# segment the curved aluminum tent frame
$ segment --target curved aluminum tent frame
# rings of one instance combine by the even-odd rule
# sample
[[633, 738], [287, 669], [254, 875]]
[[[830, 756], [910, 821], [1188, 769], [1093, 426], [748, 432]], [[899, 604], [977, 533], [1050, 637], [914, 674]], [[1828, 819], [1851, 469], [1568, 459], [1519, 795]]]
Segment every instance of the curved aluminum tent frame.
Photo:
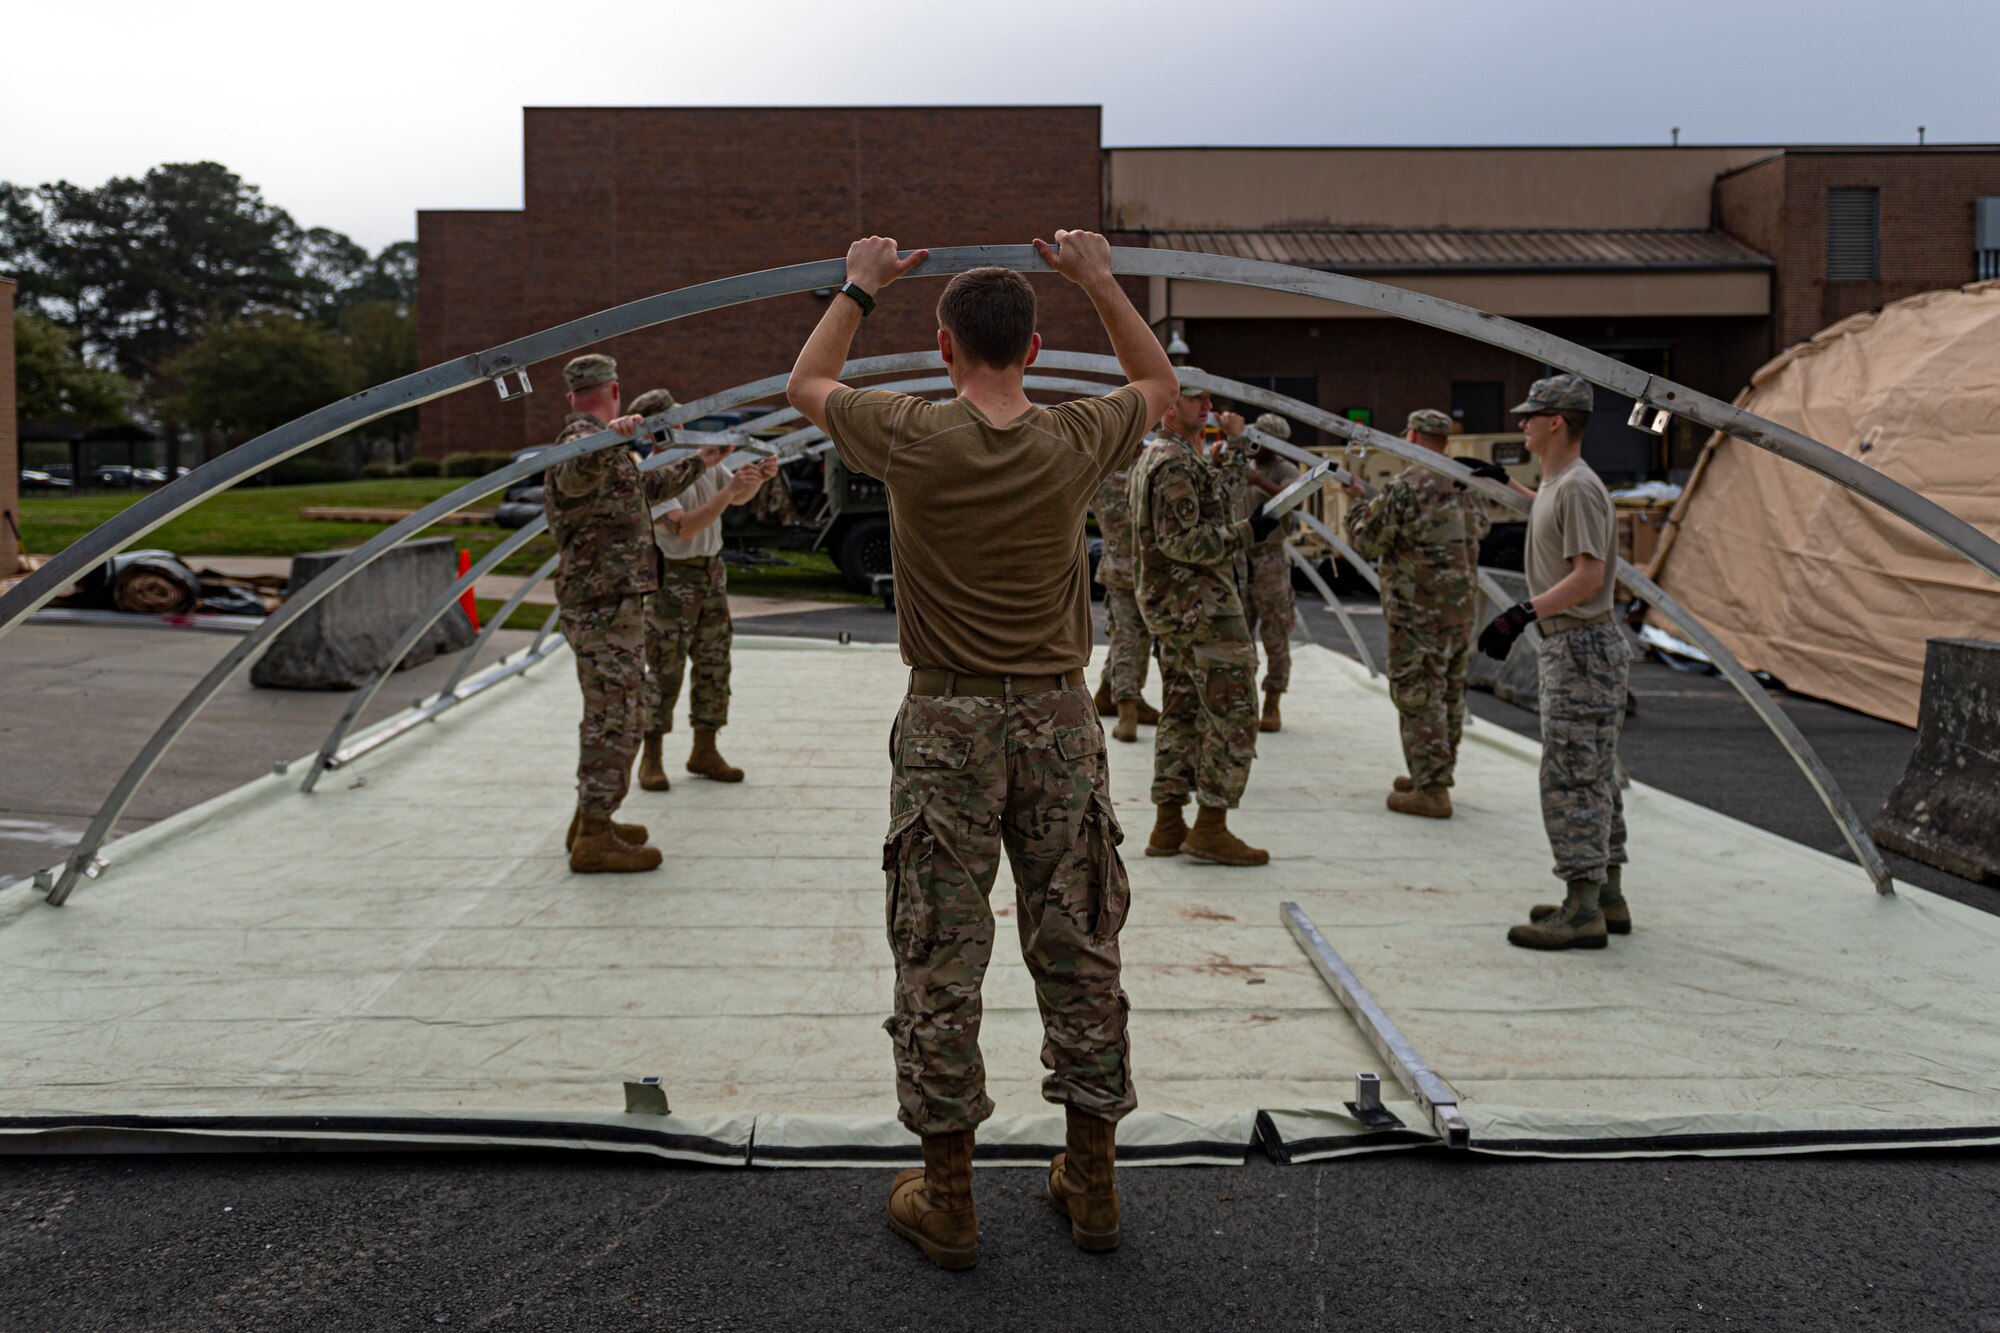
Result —
[[[371, 388], [279, 427], [167, 484], [67, 548], [0, 598], [0, 635], [108, 557], [218, 490], [355, 426], [490, 379], [509, 397], [528, 391], [526, 367], [620, 334], [731, 305], [838, 285], [845, 260], [826, 260], [728, 278], [642, 299]], [[1171, 251], [1114, 248], [1113, 267], [1119, 274], [1216, 282], [1284, 291], [1371, 309], [1513, 350], [1625, 394], [1646, 407], [1681, 415], [1816, 471], [1915, 525], [1993, 576], [2000, 577], [2000, 544], [1948, 510], [1817, 441], [1718, 400], [1534, 329], [1448, 301], [1362, 279], [1260, 261]], [[181, 713], [199, 709], [272, 635], [390, 547], [469, 500], [556, 461], [613, 445], [620, 438], [607, 430], [510, 465], [451, 493], [373, 538], [301, 591], [215, 667], [144, 747], [49, 894], [59, 904], [79, 874], [95, 871], [96, 853], [120, 811], [179, 730]], [[1029, 246], [979, 246], [936, 249], [913, 274], [943, 276], [986, 265], [1041, 272], [1048, 267]], [[1887, 874], [1871, 844], [1843, 819], [1843, 831], [1886, 893]], [[1808, 773], [1830, 807], [1847, 805], [1823, 771]], [[684, 422], [720, 404], [701, 400], [674, 410]], [[1768, 721], [1796, 732], [1774, 709]], [[1692, 619], [1660, 608], [1679, 624]]]

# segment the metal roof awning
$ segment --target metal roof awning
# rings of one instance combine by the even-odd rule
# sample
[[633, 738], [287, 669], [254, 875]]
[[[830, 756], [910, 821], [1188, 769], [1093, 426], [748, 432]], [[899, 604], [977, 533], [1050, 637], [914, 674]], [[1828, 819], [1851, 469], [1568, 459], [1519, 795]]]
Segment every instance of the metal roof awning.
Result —
[[1773, 260], [1714, 229], [1428, 229], [1315, 227], [1214, 230], [1164, 230], [1144, 233], [1151, 247], [1270, 261], [1346, 273], [1391, 272], [1506, 273], [1771, 270]]

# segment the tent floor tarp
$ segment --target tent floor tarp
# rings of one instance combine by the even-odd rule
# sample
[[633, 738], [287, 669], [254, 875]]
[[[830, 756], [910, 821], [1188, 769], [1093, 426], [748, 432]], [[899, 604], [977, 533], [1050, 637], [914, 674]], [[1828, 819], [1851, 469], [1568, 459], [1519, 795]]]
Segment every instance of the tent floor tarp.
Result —
[[[668, 861], [653, 875], [576, 878], [564, 864], [579, 694], [563, 655], [326, 778], [310, 797], [274, 774], [110, 846], [109, 868], [58, 911], [17, 887], [0, 905], [0, 1152], [502, 1145], [586, 1147], [741, 1165], [870, 1165], [914, 1161], [915, 1141], [896, 1122], [885, 1016], [891, 978], [880, 905], [887, 732], [903, 673], [893, 649], [739, 638], [733, 717], [723, 748], [751, 777], [739, 787], [680, 777], [669, 794], [634, 793], [625, 815], [649, 824]], [[1450, 823], [1408, 821], [1381, 805], [1401, 757], [1385, 692], [1344, 657], [1305, 646], [1297, 653], [1284, 733], [1263, 737], [1239, 829], [1275, 854], [1267, 869], [1235, 870], [1137, 855], [1149, 823], [1150, 745], [1110, 746], [1114, 793], [1127, 826], [1134, 908], [1124, 936], [1140, 1109], [1121, 1130], [1121, 1160], [1136, 1163], [1239, 1162], [1255, 1144], [1286, 1160], [1431, 1144], [1435, 1138], [1280, 921], [1279, 903], [1296, 900], [1461, 1100], [1475, 1151], [1552, 1155], [1756, 1152], [2000, 1142], [2000, 920], [1912, 888], [1880, 899], [1857, 868], [1643, 786], [1628, 792], [1636, 932], [1597, 954], [1541, 955], [1509, 948], [1503, 929], [1552, 892], [1529, 742], [1484, 722], [1470, 724]], [[1036, 1163], [1061, 1144], [1061, 1114], [1040, 1099], [1040, 1022], [1008, 929], [1014, 910], [1003, 871], [982, 1045], [999, 1114], [980, 1131], [982, 1161]], [[1370, 1135], [1344, 1111], [1357, 1070], [1384, 1070], [1385, 1101], [1409, 1129]], [[673, 1113], [626, 1113], [622, 1083], [659, 1074]]]

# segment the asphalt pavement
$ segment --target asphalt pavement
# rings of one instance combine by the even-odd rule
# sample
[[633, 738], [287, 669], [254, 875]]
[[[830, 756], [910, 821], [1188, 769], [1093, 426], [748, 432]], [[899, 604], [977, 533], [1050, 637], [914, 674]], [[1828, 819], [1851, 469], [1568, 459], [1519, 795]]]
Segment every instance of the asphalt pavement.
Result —
[[[622, 1156], [466, 1153], [0, 1158], [0, 1329], [460, 1328], [941, 1329], [1775, 1329], [2000, 1330], [2000, 1153], [1981, 1151], [1620, 1161], [1498, 1161], [1428, 1149], [1282, 1167], [1254, 1158], [1241, 1168], [1163, 1168], [1123, 1172], [1125, 1245], [1108, 1257], [1076, 1252], [1029, 1169], [980, 1171], [983, 1261], [967, 1274], [938, 1273], [882, 1225], [889, 1171], [695, 1169]], [[225, 646], [159, 632], [25, 629], [0, 643], [0, 869], [50, 862], [49, 847], [7, 841], [10, 827], [80, 817], [150, 725]], [[1640, 665], [1623, 754], [1635, 778], [1836, 854], [1840, 838], [1788, 758], [1722, 681]], [[342, 696], [224, 697], [212, 736], [155, 781], [142, 813], [156, 819], [310, 747]], [[1878, 807], [1910, 754], [1910, 731], [1815, 701], [1779, 696], [1865, 816]], [[886, 640], [894, 621], [873, 607], [763, 618], [756, 630]], [[2000, 893], [1894, 857], [1898, 875], [1991, 911]], [[1533, 715], [1475, 693], [1475, 715], [1534, 735]], [[1331, 615], [1302, 600], [1305, 631], [1336, 648], [1342, 635]], [[1357, 598], [1357, 620], [1379, 648], [1380, 616]], [[1859, 883], [1829, 883], [1828, 893], [1866, 892]]]

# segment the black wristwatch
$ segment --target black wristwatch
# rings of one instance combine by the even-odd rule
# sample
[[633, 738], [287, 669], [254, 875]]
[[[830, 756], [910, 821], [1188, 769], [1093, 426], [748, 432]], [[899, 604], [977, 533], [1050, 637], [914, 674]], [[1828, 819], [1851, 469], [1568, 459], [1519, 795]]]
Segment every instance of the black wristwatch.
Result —
[[846, 282], [838, 289], [838, 293], [852, 298], [861, 308], [864, 318], [872, 312], [876, 304], [875, 299], [866, 291], [850, 280]]

